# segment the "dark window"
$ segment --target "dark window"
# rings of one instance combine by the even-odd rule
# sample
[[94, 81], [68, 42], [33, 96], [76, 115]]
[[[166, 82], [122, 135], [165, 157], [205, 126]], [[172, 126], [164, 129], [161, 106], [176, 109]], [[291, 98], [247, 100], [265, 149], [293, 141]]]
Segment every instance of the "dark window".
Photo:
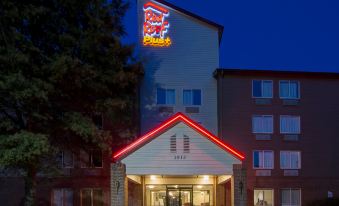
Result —
[[187, 89], [183, 90], [183, 104], [186, 105], [192, 105], [196, 106], [201, 105], [201, 91], [200, 89], [186, 90]]
[[84, 168], [100, 168], [103, 166], [102, 163], [102, 151], [100, 150], [90, 150], [87, 152], [82, 150], [81, 153], [81, 167]]
[[103, 129], [103, 118], [102, 114], [94, 114], [92, 118], [93, 122], [98, 129]]

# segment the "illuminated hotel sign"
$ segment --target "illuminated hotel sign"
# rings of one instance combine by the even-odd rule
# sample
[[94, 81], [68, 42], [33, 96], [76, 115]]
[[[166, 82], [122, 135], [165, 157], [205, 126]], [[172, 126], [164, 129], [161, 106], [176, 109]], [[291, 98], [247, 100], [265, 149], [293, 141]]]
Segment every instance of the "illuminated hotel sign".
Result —
[[155, 4], [151, 2], [147, 2], [149, 3], [144, 4], [143, 10], [144, 10], [143, 34], [143, 43], [145, 46], [162, 47], [167, 47], [171, 45], [171, 41], [170, 37], [165, 37], [169, 27], [169, 23], [166, 19], [169, 15], [169, 11], [166, 9]]

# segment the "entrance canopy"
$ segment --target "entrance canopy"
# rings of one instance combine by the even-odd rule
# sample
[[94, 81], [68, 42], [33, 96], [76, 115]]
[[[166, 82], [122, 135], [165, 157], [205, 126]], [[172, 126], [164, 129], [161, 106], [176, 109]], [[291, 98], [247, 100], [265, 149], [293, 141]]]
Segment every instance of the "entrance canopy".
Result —
[[177, 113], [164, 122], [156, 128], [145, 135], [139, 138], [121, 150], [113, 154], [113, 161], [120, 161], [126, 165], [126, 174], [131, 175], [199, 175], [203, 174], [214, 175], [223, 175], [232, 174], [233, 168], [233, 164], [239, 164], [245, 158], [243, 154], [208, 131], [200, 125], [181, 113]]

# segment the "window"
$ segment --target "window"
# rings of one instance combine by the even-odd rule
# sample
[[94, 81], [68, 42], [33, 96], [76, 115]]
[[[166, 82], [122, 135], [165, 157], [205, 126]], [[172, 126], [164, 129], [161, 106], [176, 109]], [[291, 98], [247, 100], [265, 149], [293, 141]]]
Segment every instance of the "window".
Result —
[[273, 196], [274, 191], [271, 189], [254, 189], [254, 206], [264, 205], [267, 206], [273, 206], [274, 204], [274, 199], [273, 201], [274, 195]]
[[279, 88], [280, 98], [283, 99], [299, 99], [300, 97], [300, 89], [299, 82], [297, 81], [291, 81], [283, 80], [279, 82]]
[[280, 154], [280, 165], [281, 169], [300, 169], [301, 167], [301, 161], [300, 152], [298, 151], [281, 151]]
[[103, 115], [100, 113], [96, 113], [98, 114], [94, 114], [92, 117], [92, 120], [95, 125], [98, 129], [103, 129]]
[[261, 150], [263, 151], [254, 151], [253, 154], [253, 168], [256, 169], [273, 169], [274, 165], [274, 158], [273, 151]]
[[288, 188], [290, 189], [282, 189], [281, 192], [281, 199], [282, 197], [281, 204], [283, 206], [300, 206], [301, 204], [301, 190], [299, 189], [292, 189]]
[[51, 203], [52, 201], [52, 206], [73, 206], [73, 190], [68, 188], [62, 188], [58, 189], [53, 189], [52, 192], [52, 198]]
[[199, 89], [194, 89], [192, 90], [183, 90], [183, 104], [186, 105], [192, 105], [196, 106], [201, 105], [201, 90]]
[[157, 104], [160, 105], [174, 105], [175, 103], [175, 90], [173, 89], [169, 89], [157, 88]]
[[81, 192], [81, 206], [103, 206], [104, 204], [103, 197], [103, 193], [102, 189], [92, 189], [88, 188], [90, 189], [82, 189]]
[[102, 151], [100, 150], [90, 150], [87, 152], [83, 150], [81, 152], [81, 167], [84, 168], [102, 168]]
[[273, 133], [273, 116], [271, 115], [254, 115], [252, 118], [252, 132], [255, 133], [269, 133], [269, 134]]
[[280, 133], [285, 134], [300, 134], [300, 116], [293, 116], [285, 115], [281, 115], [280, 118]]
[[62, 167], [65, 168], [73, 168], [74, 166], [74, 155], [71, 151], [67, 150], [63, 151], [62, 152]]
[[272, 98], [273, 96], [273, 81], [271, 80], [253, 80], [252, 83], [252, 96], [255, 98]]

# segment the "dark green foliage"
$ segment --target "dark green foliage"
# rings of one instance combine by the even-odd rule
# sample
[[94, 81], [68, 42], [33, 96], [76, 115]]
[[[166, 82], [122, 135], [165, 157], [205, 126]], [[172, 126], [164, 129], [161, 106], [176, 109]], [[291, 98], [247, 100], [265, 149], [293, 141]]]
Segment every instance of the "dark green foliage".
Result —
[[[61, 148], [71, 148], [99, 146], [103, 148], [109, 148], [113, 144], [120, 142], [122, 137], [130, 137], [134, 132], [133, 116], [134, 118], [137, 85], [141, 71], [141, 67], [133, 58], [133, 47], [128, 45], [121, 45], [120, 38], [125, 33], [121, 20], [129, 5], [121, 0], [106, 1], [100, 0], [1, 0], [0, 5], [0, 156], [0, 166], [22, 169], [28, 178], [34, 179], [37, 172], [46, 166], [46, 160]], [[93, 114], [104, 113], [111, 123], [111, 131], [98, 130], [92, 120]], [[32, 197], [27, 197], [27, 202], [33, 202]], [[26, 192], [30, 194], [35, 194], [31, 191]]]

